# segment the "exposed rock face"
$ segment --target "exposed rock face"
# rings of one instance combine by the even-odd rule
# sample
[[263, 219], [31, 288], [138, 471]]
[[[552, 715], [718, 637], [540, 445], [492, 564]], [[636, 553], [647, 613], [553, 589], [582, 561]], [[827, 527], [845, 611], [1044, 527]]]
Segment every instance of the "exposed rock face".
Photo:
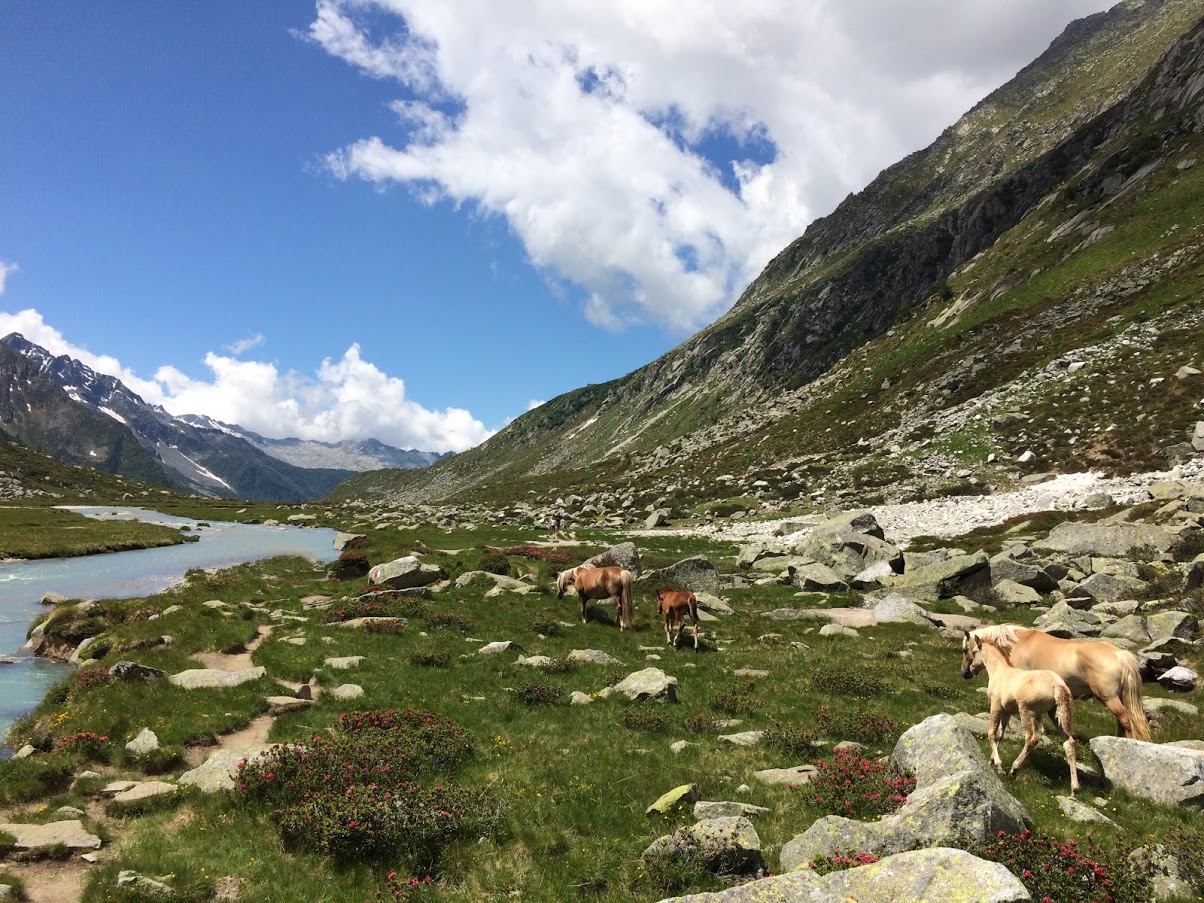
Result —
[[415, 556], [406, 556], [386, 563], [374, 566], [369, 572], [369, 579], [373, 584], [386, 586], [390, 588], [402, 589], [427, 586], [446, 576], [442, 569], [437, 566], [423, 563]]
[[696, 556], [682, 560], [668, 567], [650, 571], [642, 575], [638, 581], [641, 591], [649, 589], [653, 590], [665, 587], [677, 589], [686, 589], [696, 592], [706, 592], [717, 596], [721, 590], [719, 576], [713, 564], [703, 556]]
[[783, 870], [794, 870], [813, 858], [856, 849], [882, 856], [943, 843], [985, 839], [1001, 830], [1015, 834], [1030, 823], [1025, 809], [1005, 789], [983, 755], [975, 738], [950, 715], [933, 715], [904, 733], [891, 756], [893, 766], [916, 775], [916, 788], [898, 811], [872, 824], [829, 815], [816, 821], [809, 829], [786, 844], [780, 855]]
[[694, 847], [701, 852], [707, 865], [711, 870], [727, 874], [746, 874], [758, 871], [763, 867], [760, 839], [751, 821], [742, 816], [729, 816], [702, 820], [656, 840], [644, 850], [644, 857], [668, 855], [672, 856]]
[[937, 847], [902, 853], [884, 858], [875, 863], [820, 876], [806, 868], [721, 891], [672, 898], [661, 903], [820, 903], [844, 903], [855, 900], [871, 903], [891, 901], [973, 901], [977, 903], [1029, 903], [1032, 899], [1024, 885], [1003, 865], [978, 858], [964, 851], [952, 848]]
[[625, 542], [616, 545], [582, 563], [584, 566], [597, 567], [616, 565], [628, 570], [636, 577], [640, 576], [642, 572], [641, 562], [638, 550], [633, 542]]
[[1119, 737], [1099, 736], [1090, 740], [1091, 749], [1100, 761], [1106, 778], [1135, 796], [1165, 805], [1190, 804], [1197, 807], [1204, 806], [1204, 752], [1170, 745], [1162, 745]]
[[1072, 522], [1068, 521], [1056, 526], [1045, 539], [1034, 543], [1033, 550], [1060, 553], [1075, 556], [1095, 556], [1121, 558], [1150, 558], [1171, 550], [1179, 540], [1176, 536], [1160, 527], [1146, 524], [1101, 524]]

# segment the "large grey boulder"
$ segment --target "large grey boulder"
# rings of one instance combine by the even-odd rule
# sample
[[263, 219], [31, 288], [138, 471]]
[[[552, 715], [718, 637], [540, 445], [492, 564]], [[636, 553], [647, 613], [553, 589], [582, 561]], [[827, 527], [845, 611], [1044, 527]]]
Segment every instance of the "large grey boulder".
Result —
[[1052, 576], [1039, 566], [1020, 561], [1004, 551], [990, 559], [991, 577], [993, 582], [1009, 580], [1032, 589], [1040, 593], [1050, 592], [1058, 588], [1057, 582]]
[[1108, 639], [1122, 640], [1137, 646], [1146, 646], [1150, 641], [1150, 636], [1146, 624], [1146, 619], [1139, 615], [1133, 614], [1124, 617], [1113, 623], [1106, 626], [1099, 634], [1101, 638]]
[[885, 564], [895, 573], [902, 572], [904, 564], [903, 554], [897, 547], [870, 533], [859, 532], [849, 529], [821, 528], [804, 540], [796, 549], [798, 554], [826, 565], [847, 580], [877, 564]]
[[811, 535], [840, 535], [859, 534], [879, 539], [884, 539], [884, 532], [871, 512], [863, 510], [858, 510], [830, 515], [823, 521], [813, 526]]
[[226, 750], [219, 750], [211, 754], [202, 765], [184, 773], [178, 779], [179, 784], [197, 787], [202, 793], [211, 793], [224, 789], [233, 789], [236, 785], [240, 762], [250, 761], [266, 753], [271, 747], [265, 744], [238, 747]]
[[642, 590], [654, 590], [662, 588], [686, 589], [696, 592], [706, 592], [717, 596], [721, 589], [719, 575], [713, 564], [704, 556], [693, 556], [666, 567], [650, 571], [642, 575], [637, 581]]
[[1033, 622], [1035, 627], [1052, 635], [1064, 638], [1072, 638], [1098, 635], [1103, 627], [1100, 617], [1091, 611], [1081, 611], [1074, 608], [1066, 602], [1058, 602]]
[[1032, 898], [1020, 880], [1001, 864], [978, 858], [962, 850], [945, 846], [900, 853], [863, 866], [834, 872], [821, 876], [806, 868], [720, 891], [672, 898], [661, 903], [821, 903], [847, 903], [852, 900], [868, 903], [895, 903], [899, 901], [971, 901], [975, 903], [1030, 903]]
[[126, 751], [136, 756], [145, 755], [160, 748], [160, 743], [158, 738], [154, 731], [149, 728], [143, 728], [134, 738], [125, 744]]
[[1040, 552], [1055, 552], [1073, 556], [1090, 556], [1149, 559], [1174, 549], [1179, 537], [1160, 527], [1144, 524], [1104, 524], [1064, 522], [1053, 529], [1047, 538], [1033, 544], [1033, 550]]
[[1092, 750], [1100, 761], [1105, 777], [1113, 784], [1124, 789], [1132, 795], [1164, 805], [1189, 804], [1198, 807], [1204, 804], [1204, 752], [1176, 746], [1156, 744], [1127, 738], [1108, 736], [1097, 736], [1089, 741]]
[[675, 856], [694, 850], [701, 853], [708, 868], [722, 874], [749, 874], [761, 870], [764, 864], [762, 856], [760, 839], [751, 821], [744, 816], [726, 816], [702, 820], [652, 842], [642, 854], [646, 858], [657, 856]]
[[1103, 573], [1092, 573], [1068, 594], [1068, 600], [1073, 605], [1075, 599], [1084, 599], [1094, 603], [1111, 603], [1138, 598], [1148, 591], [1149, 585], [1140, 579]]
[[791, 583], [801, 590], [811, 592], [833, 593], [848, 592], [849, 584], [838, 574], [832, 569], [826, 565], [818, 562], [809, 562], [788, 568]]
[[101, 838], [88, 831], [78, 819], [39, 824], [11, 823], [0, 824], [0, 831], [12, 836], [15, 841], [12, 850], [33, 856], [54, 854], [60, 849], [65, 848], [70, 851], [93, 850], [99, 849], [102, 844]]
[[909, 623], [927, 627], [935, 626], [934, 621], [923, 608], [899, 593], [891, 593], [873, 603], [872, 613], [874, 620], [880, 623]]
[[1173, 638], [1191, 642], [1195, 641], [1199, 634], [1199, 620], [1196, 615], [1183, 611], [1171, 610], [1149, 614], [1146, 619], [1146, 626], [1152, 642]]
[[651, 667], [630, 674], [612, 687], [607, 688], [596, 695], [603, 698], [618, 693], [633, 701], [646, 700], [677, 702], [676, 690], [677, 679], [666, 674], [658, 668]]
[[568, 660], [578, 663], [611, 666], [623, 666], [623, 662], [601, 650], [591, 649], [573, 649], [567, 655]]
[[990, 562], [985, 552], [978, 552], [971, 555], [959, 555], [911, 569], [886, 582], [886, 585], [897, 588], [907, 588], [918, 594], [940, 598], [947, 598], [988, 583], [990, 579]]
[[871, 824], [831, 815], [817, 820], [808, 830], [787, 843], [781, 851], [782, 870], [792, 870], [819, 856], [845, 852], [851, 849], [864, 850], [882, 856], [940, 844], [986, 839], [1001, 830], [1012, 834], [1026, 828], [1031, 822], [1023, 806], [1007, 792], [986, 759], [974, 737], [949, 714], [937, 714], [908, 730], [899, 740], [890, 759], [898, 770], [916, 775], [916, 788], [898, 811]]
[[415, 556], [407, 556], [374, 566], [369, 572], [369, 579], [373, 585], [381, 585], [399, 589], [427, 586], [445, 577], [443, 570], [437, 566], [423, 563]]
[[1040, 604], [1042, 600], [1039, 592], [1031, 587], [1009, 579], [997, 579], [992, 586], [999, 603], [1006, 607], [1016, 607], [1036, 605]]
[[166, 672], [159, 669], [133, 662], [124, 660], [116, 662], [109, 670], [110, 678], [126, 682], [152, 682], [166, 676]]
[[234, 671], [225, 671], [217, 669], [194, 669], [183, 671], [169, 677], [169, 682], [185, 689], [212, 688], [229, 688], [260, 679], [266, 675], [266, 669], [262, 666]]
[[635, 576], [639, 577], [642, 572], [640, 556], [637, 548], [633, 542], [624, 542], [611, 547], [602, 553], [586, 560], [582, 565], [590, 567], [618, 566], [628, 570]]
[[363, 534], [341, 532], [337, 532], [333, 542], [333, 550], [341, 552], [361, 540], [365, 540], [368, 538]]

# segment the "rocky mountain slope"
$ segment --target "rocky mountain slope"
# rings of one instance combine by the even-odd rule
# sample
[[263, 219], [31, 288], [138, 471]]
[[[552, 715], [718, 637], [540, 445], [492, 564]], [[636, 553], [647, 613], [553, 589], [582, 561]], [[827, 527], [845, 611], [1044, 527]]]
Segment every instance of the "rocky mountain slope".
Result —
[[929, 147], [890, 167], [778, 255], [726, 316], [659, 359], [619, 380], [570, 392], [523, 416], [484, 445], [420, 472], [362, 474], [339, 487], [334, 498], [391, 504], [476, 499], [549, 505], [575, 492], [592, 517], [630, 519], [650, 507], [699, 514], [973, 492], [1045, 471], [1154, 469], [1195, 450], [1189, 445], [1204, 389], [1192, 371], [1203, 366], [1197, 280], [1204, 274], [1204, 170], [1202, 33], [1200, 2], [1131, 2], [1072, 24], [1042, 56], [960, 119]]
[[361, 440], [344, 440], [340, 442], [327, 442], [294, 438], [272, 439], [237, 425], [229, 424], [202, 415], [184, 415], [179, 419], [194, 426], [223, 431], [245, 439], [270, 456], [299, 467], [335, 469], [358, 472], [387, 468], [411, 469], [425, 467], [451, 454], [398, 448], [372, 438]]
[[249, 500], [300, 501], [323, 495], [351, 473], [347, 470], [301, 468], [267, 455], [244, 438], [216, 429], [199, 428], [149, 404], [114, 377], [97, 373], [70, 356], [56, 356], [14, 332], [0, 341], [0, 429], [24, 445], [62, 460], [86, 464], [107, 472], [166, 485], [207, 496], [230, 496]]

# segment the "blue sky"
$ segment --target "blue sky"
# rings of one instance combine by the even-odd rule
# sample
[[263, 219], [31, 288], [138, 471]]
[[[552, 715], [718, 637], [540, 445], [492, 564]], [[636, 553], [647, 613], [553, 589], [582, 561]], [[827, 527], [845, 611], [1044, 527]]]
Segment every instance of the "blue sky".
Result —
[[331, 0], [268, 3], [9, 0], [0, 11], [0, 326], [111, 373], [174, 413], [203, 413], [275, 436], [334, 439], [374, 436], [392, 444], [444, 451], [473, 445], [539, 400], [626, 373], [655, 358], [725, 311], [774, 253], [886, 165], [925, 143], [1044, 48], [1070, 20], [1104, 7], [1098, 0], [865, 0], [666, 4], [637, 0], [498, 3], [487, 0]]

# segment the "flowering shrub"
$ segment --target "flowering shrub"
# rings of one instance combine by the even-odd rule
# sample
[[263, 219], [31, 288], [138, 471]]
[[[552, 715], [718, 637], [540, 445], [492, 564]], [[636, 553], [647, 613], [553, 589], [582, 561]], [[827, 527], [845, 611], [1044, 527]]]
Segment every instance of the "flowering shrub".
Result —
[[344, 713], [329, 736], [316, 735], [304, 743], [274, 745], [264, 757], [240, 764], [238, 790], [251, 802], [271, 810], [285, 842], [303, 848], [315, 848], [340, 860], [398, 857], [421, 868], [432, 868], [445, 844], [467, 833], [489, 833], [498, 817], [487, 791], [442, 784], [428, 786], [413, 781], [420, 775], [434, 773], [450, 774], [464, 765], [474, 753], [471, 735], [444, 717], [424, 712], [390, 710]]
[[395, 635], [401, 633], [408, 623], [405, 619], [391, 617], [383, 621], [370, 621], [365, 623], [365, 630], [370, 633]]
[[887, 739], [896, 738], [901, 732], [904, 726], [884, 715], [858, 711], [837, 710], [821, 704], [817, 706], [814, 718], [828, 738], [836, 740], [847, 740], [868, 744], [879, 743]]
[[832, 759], [822, 759], [816, 762], [818, 772], [811, 782], [798, 788], [808, 800], [824, 813], [853, 818], [869, 818], [890, 813], [901, 806], [915, 786], [915, 777], [897, 773], [888, 766], [866, 758], [851, 750], [835, 750]]
[[430, 615], [432, 610], [429, 605], [421, 600], [384, 593], [366, 595], [327, 610], [325, 616], [326, 623], [335, 623], [365, 617], [422, 618]]
[[844, 853], [835, 853], [829, 856], [821, 856], [808, 862], [807, 866], [819, 875], [824, 875], [835, 872], [870, 864], [879, 861], [879, 857], [871, 853], [864, 851], [851, 850]]
[[75, 681], [71, 689], [71, 693], [88, 691], [96, 687], [105, 685], [110, 679], [110, 674], [108, 669], [104, 667], [86, 667], [77, 672]]
[[57, 740], [55, 746], [57, 751], [74, 754], [86, 761], [107, 761], [109, 752], [107, 748], [109, 737], [92, 732], [81, 732], [62, 737]]
[[505, 555], [545, 561], [557, 564], [568, 564], [572, 562], [572, 556], [566, 553], [554, 551], [531, 545], [522, 545], [503, 549]]
[[686, 729], [694, 733], [704, 733], [713, 731], [718, 729], [719, 720], [713, 716], [709, 716], [700, 714], [696, 714], [689, 719], [686, 723]]
[[1026, 830], [1018, 834], [1007, 834], [1002, 831], [994, 838], [969, 849], [976, 856], [1003, 864], [1023, 882], [1035, 902], [1047, 903], [1138, 903], [1149, 898], [1143, 881], [1131, 871], [1123, 850], [1109, 850], [1073, 840], [1066, 841], [1044, 836]]
[[[432, 889], [432, 883], [429, 876], [419, 879], [394, 872], [390, 872], [387, 877], [385, 890], [377, 891], [372, 899], [377, 900], [385, 899], [411, 902], [430, 897]], [[372, 903], [372, 900], [366, 900], [365, 903]]]
[[506, 576], [510, 574], [510, 563], [506, 554], [496, 549], [485, 549], [479, 560], [478, 569], [488, 573]]
[[540, 705], [557, 705], [563, 701], [564, 691], [549, 682], [540, 680], [534, 680], [523, 684], [517, 687], [514, 692], [516, 697], [527, 706], [532, 707]]
[[885, 691], [885, 683], [877, 675], [863, 670], [821, 666], [816, 665], [811, 675], [811, 685], [816, 691], [845, 697], [864, 698], [879, 696]]

